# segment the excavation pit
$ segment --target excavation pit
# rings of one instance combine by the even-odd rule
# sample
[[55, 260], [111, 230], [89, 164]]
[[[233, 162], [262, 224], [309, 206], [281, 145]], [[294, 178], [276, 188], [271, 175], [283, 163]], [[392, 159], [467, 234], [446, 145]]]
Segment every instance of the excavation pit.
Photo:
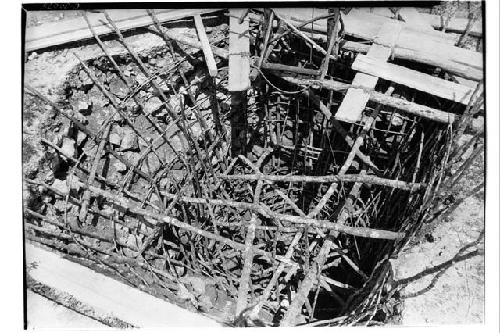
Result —
[[[73, 259], [159, 297], [231, 325], [284, 325], [317, 324], [340, 325], [371, 321], [384, 322], [397, 315], [398, 287], [392, 282], [390, 261], [413, 236], [430, 213], [437, 190], [446, 179], [447, 163], [461, 154], [454, 142], [457, 133], [476, 129], [482, 113], [479, 98], [464, 104], [382, 78], [368, 92], [356, 82], [359, 72], [351, 68], [359, 53], [351, 49], [360, 39], [344, 34], [335, 55], [322, 78], [323, 56], [308, 45], [300, 34], [288, 34], [259, 50], [269, 29], [271, 35], [284, 33], [272, 23], [287, 22], [286, 12], [251, 11], [240, 22], [232, 10], [221, 15], [207, 33], [212, 47], [220, 50], [215, 55], [217, 76], [211, 74], [205, 61], [206, 54], [166, 35], [163, 28], [155, 33], [165, 39], [162, 45], [136, 53], [118, 29], [114, 36], [128, 52], [106, 56], [107, 45], [97, 38], [103, 53], [74, 65], [51, 98], [26, 82], [25, 113], [46, 113], [40, 123], [34, 123], [41, 138], [36, 165], [26, 178], [25, 211], [26, 238], [66, 253]], [[249, 25], [250, 84], [247, 90], [233, 90], [232, 57], [238, 54], [219, 55], [231, 42], [231, 26]], [[351, 88], [368, 96], [357, 121], [336, 119]], [[390, 62], [431, 76], [437, 67], [398, 59]], [[194, 23], [182, 23], [188, 37], [198, 35]], [[326, 47], [325, 36], [314, 40]], [[267, 54], [267, 62], [259, 64], [259, 58]], [[159, 29], [152, 14], [152, 29]], [[258, 24], [271, 16], [270, 24]], [[27, 152], [34, 148], [25, 142]]]

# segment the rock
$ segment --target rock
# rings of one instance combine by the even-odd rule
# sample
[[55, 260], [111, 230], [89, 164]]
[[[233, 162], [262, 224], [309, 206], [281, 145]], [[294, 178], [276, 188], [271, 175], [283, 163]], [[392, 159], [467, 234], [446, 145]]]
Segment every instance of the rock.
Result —
[[210, 99], [208, 95], [202, 92], [197, 96], [196, 97], [196, 104], [202, 109], [206, 109], [210, 108]]
[[160, 179], [159, 185], [160, 189], [167, 189], [167, 186], [169, 186], [171, 182], [172, 181], [168, 178], [170, 177], [163, 177], [165, 178]]
[[68, 202], [67, 206], [65, 200], [57, 200], [54, 204], [53, 206], [57, 212], [64, 212], [65, 210], [69, 211], [70, 210], [72, 205]]
[[93, 85], [94, 82], [92, 80], [86, 72], [82, 68], [79, 73], [79, 78], [83, 86], [88, 86]]
[[147, 157], [141, 166], [141, 171], [145, 172], [146, 173], [154, 173], [159, 169], [161, 165], [159, 160], [154, 153], [149, 153]]
[[157, 59], [156, 63], [156, 67], [163, 68], [163, 67], [167, 67], [168, 63], [168, 61], [164, 58], [161, 58]]
[[104, 107], [109, 104], [109, 101], [97, 86], [93, 86], [89, 91], [87, 94], [89, 102], [92, 103], [93, 106]]
[[97, 152], [98, 146], [94, 144], [90, 144], [83, 147], [83, 152], [88, 156], [95, 156], [95, 155]]
[[78, 112], [71, 111], [71, 115], [77, 120], [83, 124], [86, 125], [88, 123], [88, 119], [85, 116]]
[[87, 136], [84, 132], [80, 131], [78, 131], [77, 134], [77, 141], [76, 141], [78, 146], [80, 146], [82, 143], [87, 137]]
[[149, 115], [157, 111], [161, 108], [163, 104], [159, 98], [157, 97], [153, 97], [146, 102], [144, 106], [144, 112]]
[[163, 93], [167, 95], [170, 94], [170, 87], [167, 83], [166, 81], [163, 81], [159, 84], [159, 88], [163, 91]]
[[[129, 234], [127, 239], [126, 241], [126, 245], [130, 246], [130, 247], [138, 249], [139, 247], [139, 245], [137, 241], [136, 236], [132, 234]], [[124, 254], [127, 256], [131, 256], [135, 255], [135, 252], [127, 248], [123, 248]]]
[[123, 118], [120, 114], [120, 113], [114, 111], [114, 110], [111, 112], [115, 112], [113, 114], [113, 119], [115, 122], [120, 123], [125, 120]]
[[86, 101], [85, 101], [82, 100], [78, 101], [76, 105], [77, 111], [81, 113], [82, 115], [86, 116], [90, 115], [91, 111], [91, 105], [90, 103]]
[[70, 138], [64, 136], [62, 144], [61, 149], [65, 155], [71, 157], [75, 158], [76, 156], [76, 144], [74, 140]]
[[28, 57], [28, 61], [33, 60], [38, 56], [37, 52], [32, 52]]
[[105, 204], [101, 210], [102, 213], [107, 216], [111, 216], [114, 212], [114, 210], [112, 206]]
[[136, 165], [138, 162], [140, 158], [140, 153], [129, 151], [124, 154], [125, 159], [131, 163], [132, 165]]
[[72, 190], [79, 191], [81, 188], [80, 180], [79, 180], [78, 176], [74, 175], [75, 174], [71, 174], [66, 178], [66, 182]]
[[193, 136], [197, 139], [199, 139], [202, 135], [204, 131], [203, 130], [198, 122], [196, 122], [191, 126], [191, 130], [193, 134]]
[[466, 144], [468, 142], [473, 138], [473, 135], [468, 134], [464, 134], [458, 138], [456, 142], [458, 146], [462, 146]]
[[109, 136], [108, 140], [109, 140], [110, 143], [116, 146], [120, 146], [121, 142], [121, 137], [118, 133], [114, 132], [112, 132]]
[[391, 120], [391, 124], [396, 127], [401, 127], [403, 124], [403, 120], [399, 115], [395, 114], [394, 114]]
[[139, 150], [139, 146], [138, 137], [131, 128], [127, 128], [122, 132], [124, 132], [120, 145], [120, 151], [135, 151]]
[[106, 71], [105, 74], [105, 81], [109, 84], [113, 82], [115, 80], [119, 80], [119, 79], [118, 75], [114, 72], [112, 71]]
[[118, 172], [122, 173], [127, 171], [127, 169], [126, 165], [121, 162], [117, 159], [115, 159], [115, 162], [113, 164], [114, 169]]
[[144, 83], [148, 80], [146, 76], [143, 74], [142, 73], [138, 73], [136, 76], [136, 80], [139, 85], [145, 84]]
[[172, 109], [176, 112], [180, 109], [181, 103], [184, 99], [184, 96], [180, 94], [178, 99], [176, 96], [171, 96], [168, 102]]
[[293, 140], [293, 134], [291, 130], [286, 130], [283, 134], [282, 138], [281, 139], [281, 144], [285, 146], [294, 146]]
[[69, 193], [69, 188], [67, 184], [66, 180], [55, 179], [52, 185], [52, 187], [60, 192], [65, 195]]
[[230, 106], [229, 104], [225, 102], [221, 102], [220, 105], [221, 108], [223, 112], [228, 112], [230, 110]]
[[109, 84], [109, 89], [111, 93], [121, 99], [123, 99], [128, 95], [129, 91], [128, 87], [124, 81], [118, 78], [112, 80]]
[[182, 284], [178, 284], [178, 288], [179, 288], [176, 294], [177, 297], [183, 300], [189, 300], [193, 303], [197, 302], [196, 301], [196, 299], [194, 295]]
[[127, 112], [134, 114], [138, 114], [140, 110], [140, 106], [132, 99], [128, 99], [125, 103], [125, 108]]
[[185, 139], [180, 137], [179, 135], [176, 135], [170, 138], [171, 147], [172, 146], [175, 150], [179, 151], [183, 151], [185, 149], [183, 149], [186, 145]]

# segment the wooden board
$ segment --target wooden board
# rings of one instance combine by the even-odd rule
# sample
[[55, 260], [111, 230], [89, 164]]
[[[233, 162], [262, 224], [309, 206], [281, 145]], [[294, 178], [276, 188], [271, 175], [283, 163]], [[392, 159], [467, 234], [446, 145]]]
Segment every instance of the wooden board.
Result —
[[[360, 88], [349, 88], [335, 116], [336, 120], [352, 123], [359, 121], [362, 117], [362, 113], [366, 106], [366, 105], [370, 98], [370, 94], [362, 88], [374, 89], [378, 81], [378, 77], [361, 73], [357, 73], [352, 83], [354, 85], [362, 87]], [[392, 45], [396, 42], [402, 27], [402, 25], [396, 21], [391, 21], [383, 26], [377, 34], [375, 38], [377, 40]], [[370, 48], [367, 55], [382, 62], [387, 61], [391, 55], [391, 48], [382, 46], [374, 43]]]
[[203, 50], [205, 60], [211, 77], [217, 77], [217, 68], [216, 64], [210, 44], [200, 15], [196, 14], [194, 17], [195, 24], [199, 39], [201, 43], [202, 47], [202, 52]]
[[[372, 40], [383, 25], [394, 20], [389, 17], [378, 15], [370, 12], [368, 8], [354, 8], [347, 15], [343, 14], [342, 18], [344, 22], [346, 34], [355, 37], [368, 40]], [[280, 8], [275, 10], [281, 15], [295, 23], [299, 24], [310, 20], [316, 16], [328, 15], [327, 9], [307, 8]], [[424, 30], [420, 29], [419, 32], [427, 39], [431, 38], [444, 44], [453, 45], [456, 41], [456, 36], [443, 33], [438, 31]], [[327, 29], [327, 20], [323, 19], [307, 25], [303, 28], [307, 30], [312, 30], [326, 33]]]
[[28, 243], [26, 243], [26, 264], [36, 263], [36, 267], [29, 270], [28, 274], [36, 281], [58, 290], [69, 294], [79, 301], [89, 306], [102, 316], [116, 317], [139, 328], [145, 328], [177, 326], [199, 326], [203, 327], [210, 326], [222, 326], [213, 320], [157, 298], [101, 274], [97, 273], [90, 269], [63, 258], [59, 255]]
[[[398, 42], [394, 47], [394, 57], [400, 58], [439, 67], [459, 76], [478, 81], [483, 78], [483, 54], [454, 46], [457, 37], [437, 31], [425, 30], [404, 23]], [[365, 9], [354, 9], [347, 15], [342, 16], [344, 22], [346, 35], [371, 41], [375, 39], [377, 33], [384, 24], [393, 21], [386, 17], [372, 13]], [[327, 14], [327, 10], [304, 8], [282, 8], [276, 9], [280, 15], [290, 19], [294, 24], [298, 25], [309, 20], [313, 17]], [[304, 27], [304, 30], [313, 30], [324, 34], [327, 30], [326, 20], [319, 20]]]
[[427, 39], [422, 36], [420, 38], [412, 32], [411, 28], [405, 28], [402, 32], [395, 47], [398, 48], [402, 48], [445, 59], [450, 62], [466, 65], [479, 70], [483, 70], [483, 54], [479, 52], [474, 51], [449, 45], [444, 45], [437, 40], [433, 39]]
[[425, 92], [435, 96], [447, 99], [467, 105], [473, 93], [474, 89], [435, 77], [413, 70], [400, 66], [388, 63], [379, 59], [365, 55], [358, 55], [352, 66], [353, 69], [371, 75], [375, 76]]
[[250, 73], [250, 58], [249, 23], [248, 14], [241, 24], [240, 22], [240, 18], [246, 9], [230, 9], [229, 30], [229, 67], [228, 90], [233, 92], [238, 91], [244, 91], [250, 88], [250, 81], [249, 77]]
[[[51, 23], [47, 23], [40, 26], [33, 27], [26, 29], [25, 42], [25, 50], [29, 52], [39, 49], [63, 44], [91, 38], [93, 37], [83, 16], [77, 18]], [[145, 9], [132, 9], [130, 10], [108, 10], [107, 12], [119, 28], [123, 31], [154, 24]], [[160, 22], [176, 20], [192, 16], [196, 14], [204, 14], [219, 11], [222, 9], [162, 9], [154, 11], [156, 16]], [[102, 13], [89, 13], [88, 18], [98, 35], [113, 33], [114, 31]]]

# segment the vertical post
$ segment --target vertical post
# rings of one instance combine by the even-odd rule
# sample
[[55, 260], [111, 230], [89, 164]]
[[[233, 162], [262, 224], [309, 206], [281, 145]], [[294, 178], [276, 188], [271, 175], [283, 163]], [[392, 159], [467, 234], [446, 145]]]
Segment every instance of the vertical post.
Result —
[[247, 129], [248, 125], [247, 118], [247, 91], [250, 85], [250, 68], [249, 25], [249, 20], [247, 15], [241, 22], [241, 17], [247, 9], [230, 9], [229, 28], [229, 68], [228, 89], [231, 94], [231, 115], [230, 119], [231, 127], [231, 154], [235, 156], [246, 153]]
[[330, 58], [332, 52], [335, 48], [334, 56], [337, 57], [338, 51], [337, 39], [338, 29], [338, 22], [340, 18], [340, 12], [339, 8], [329, 8], [329, 13], [334, 13], [334, 17], [328, 19], [327, 24], [327, 29], [328, 43], [327, 54], [325, 57], [321, 66], [319, 80], [324, 79], [328, 71]]

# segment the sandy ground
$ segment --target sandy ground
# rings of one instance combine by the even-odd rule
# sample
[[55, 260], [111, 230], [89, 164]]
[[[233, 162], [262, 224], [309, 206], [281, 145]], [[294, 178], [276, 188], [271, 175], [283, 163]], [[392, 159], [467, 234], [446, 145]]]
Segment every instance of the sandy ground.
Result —
[[[453, 265], [441, 274], [437, 272], [425, 276], [406, 287], [404, 292], [411, 297], [405, 298], [405, 305], [402, 318], [402, 325], [441, 324], [463, 324], [482, 323], [484, 319], [484, 255], [477, 255]], [[400, 256], [405, 263], [396, 268], [398, 276], [402, 278], [413, 276], [424, 269], [438, 265], [452, 258], [460, 249], [477, 239], [483, 227], [484, 215], [483, 216], [484, 202], [475, 198], [471, 198], [455, 210], [451, 217], [452, 221], [442, 223], [433, 231], [434, 242], [427, 241], [420, 246], [412, 248]], [[427, 287], [438, 274], [437, 281], [433, 287], [426, 292]], [[413, 294], [420, 294], [412, 298]]]
[[[484, 252], [484, 238], [479, 237], [484, 228], [484, 189], [478, 193], [465, 199], [458, 207], [447, 216], [443, 216], [424, 226], [421, 235], [414, 245], [403, 251], [393, 263], [396, 280], [408, 278], [430, 269], [436, 271], [429, 274], [422, 274], [404, 289], [405, 298], [401, 321], [401, 325], [475, 324], [484, 322], [485, 273]], [[455, 190], [457, 198], [480, 183], [484, 175], [484, 158], [481, 154], [474, 162], [465, 178], [457, 185]], [[456, 262], [442, 269], [434, 268], [452, 259]], [[463, 260], [459, 259], [469, 254], [470, 258]], [[480, 252], [475, 254], [471, 252]]]

